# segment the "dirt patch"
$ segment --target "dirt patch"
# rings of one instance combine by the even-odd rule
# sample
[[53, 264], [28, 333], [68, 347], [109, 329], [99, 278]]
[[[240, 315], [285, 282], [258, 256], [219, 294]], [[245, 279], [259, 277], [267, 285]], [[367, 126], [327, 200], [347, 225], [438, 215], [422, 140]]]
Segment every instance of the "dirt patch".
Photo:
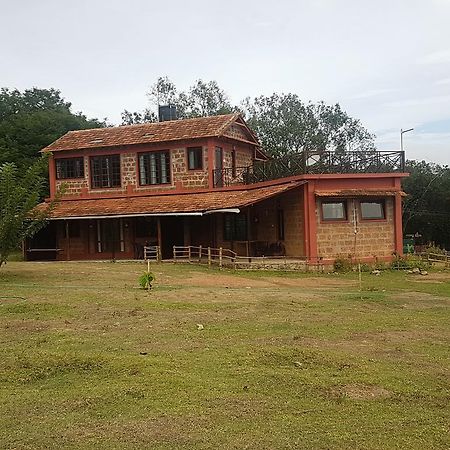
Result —
[[339, 387], [333, 390], [333, 394], [339, 397], [346, 397], [352, 400], [372, 400], [388, 398], [392, 395], [388, 390], [378, 386], [360, 385], [354, 385], [352, 384]]
[[441, 283], [450, 282], [450, 273], [428, 273], [428, 275], [424, 276], [417, 275], [413, 277], [409, 277], [409, 281], [418, 282], [436, 282]]
[[310, 288], [347, 286], [353, 284], [352, 282], [347, 280], [312, 277], [284, 278], [280, 277], [265, 277], [261, 279], [238, 276], [226, 274], [211, 274], [191, 272], [189, 277], [183, 280], [184, 284], [189, 286], [235, 288], [259, 288], [288, 287], [301, 287]]

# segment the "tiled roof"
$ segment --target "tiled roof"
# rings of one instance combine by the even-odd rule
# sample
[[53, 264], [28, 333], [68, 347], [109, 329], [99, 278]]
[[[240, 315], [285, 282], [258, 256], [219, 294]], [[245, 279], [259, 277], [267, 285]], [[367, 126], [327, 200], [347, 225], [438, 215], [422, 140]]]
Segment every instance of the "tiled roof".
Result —
[[[117, 198], [63, 200], [57, 203], [51, 214], [52, 219], [65, 218], [128, 215], [181, 213], [203, 213], [220, 209], [241, 208], [261, 201], [282, 193], [303, 184], [303, 182], [290, 182], [284, 184], [250, 189], [197, 193], [154, 195]], [[42, 204], [37, 208], [43, 208], [46, 204]]]
[[173, 141], [179, 140], [222, 136], [220, 135], [235, 121], [240, 117], [239, 114], [229, 114], [213, 116], [142, 124], [92, 129], [86, 130], [70, 131], [42, 150], [55, 152], [57, 151], [105, 147]]

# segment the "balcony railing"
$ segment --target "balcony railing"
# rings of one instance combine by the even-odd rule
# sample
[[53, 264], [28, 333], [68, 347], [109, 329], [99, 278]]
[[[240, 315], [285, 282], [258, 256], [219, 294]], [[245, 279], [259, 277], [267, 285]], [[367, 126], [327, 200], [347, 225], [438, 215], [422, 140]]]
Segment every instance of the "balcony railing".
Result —
[[308, 174], [346, 174], [369, 173], [384, 173], [403, 172], [405, 168], [405, 155], [403, 151], [335, 152], [330, 151], [316, 152], [304, 152], [262, 162], [258, 161], [253, 166], [223, 169], [214, 171], [214, 187], [228, 186], [238, 184], [249, 184], [297, 175]]

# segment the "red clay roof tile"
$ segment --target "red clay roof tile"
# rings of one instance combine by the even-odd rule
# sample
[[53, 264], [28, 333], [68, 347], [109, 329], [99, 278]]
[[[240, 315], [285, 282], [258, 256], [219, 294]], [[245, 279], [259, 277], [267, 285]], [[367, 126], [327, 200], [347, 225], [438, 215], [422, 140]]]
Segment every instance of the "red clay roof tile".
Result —
[[235, 114], [219, 115], [215, 116], [141, 124], [73, 131], [70, 131], [42, 150], [53, 152], [89, 148], [97, 148], [126, 145], [141, 144], [221, 136], [228, 127], [239, 118], [239, 114]]
[[[63, 200], [57, 203], [51, 214], [52, 219], [105, 216], [154, 214], [153, 215], [172, 213], [202, 213], [219, 209], [240, 208], [256, 203], [294, 188], [304, 183], [302, 182], [289, 182], [284, 184], [250, 189], [196, 193], [156, 195], [116, 198]], [[45, 202], [37, 207], [40, 208], [45, 207]]]

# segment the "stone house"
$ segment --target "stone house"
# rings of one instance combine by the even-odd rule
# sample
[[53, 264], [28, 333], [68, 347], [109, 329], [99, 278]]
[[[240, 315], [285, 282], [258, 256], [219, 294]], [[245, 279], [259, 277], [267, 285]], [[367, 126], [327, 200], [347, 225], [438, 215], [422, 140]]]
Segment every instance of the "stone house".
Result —
[[312, 263], [319, 261], [332, 262], [336, 257], [349, 256], [365, 261], [390, 260], [395, 253], [402, 254], [402, 201], [401, 180], [404, 175], [404, 155], [400, 152], [347, 153], [340, 156], [331, 152], [316, 152], [278, 161], [269, 159], [261, 148], [256, 135], [238, 113], [209, 117], [69, 132], [45, 148], [42, 152], [52, 152], [49, 161], [50, 199], [65, 185], [65, 191], [52, 213], [49, 225], [25, 245], [26, 259], [70, 260], [75, 259], [126, 259], [141, 258], [143, 245], [156, 245], [160, 247], [163, 259], [171, 259], [174, 246], [223, 247], [244, 256], [279, 255], [300, 258]]

